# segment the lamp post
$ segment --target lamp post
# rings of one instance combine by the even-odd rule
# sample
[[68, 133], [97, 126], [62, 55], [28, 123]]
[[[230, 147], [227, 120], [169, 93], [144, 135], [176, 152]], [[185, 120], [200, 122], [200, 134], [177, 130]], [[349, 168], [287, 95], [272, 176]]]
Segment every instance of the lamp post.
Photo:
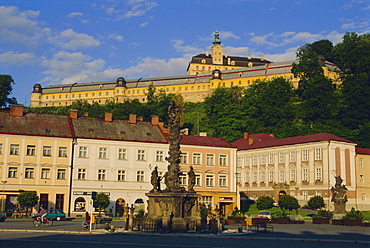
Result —
[[5, 189], [5, 184], [8, 182], [6, 181], [2, 181], [3, 187], [3, 194], [2, 201], [3, 199], [2, 208], [3, 212], [5, 212], [6, 204]]

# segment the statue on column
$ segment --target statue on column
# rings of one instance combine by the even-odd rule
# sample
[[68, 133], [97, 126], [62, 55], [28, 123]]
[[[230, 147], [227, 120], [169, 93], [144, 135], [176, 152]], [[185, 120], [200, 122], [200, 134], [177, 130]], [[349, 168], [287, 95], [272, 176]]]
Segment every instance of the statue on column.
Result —
[[336, 182], [334, 187], [331, 188], [332, 196], [332, 197], [331, 201], [334, 202], [334, 209], [333, 214], [337, 214], [341, 215], [346, 213], [345, 207], [348, 200], [347, 198], [346, 191], [348, 190], [345, 185], [342, 185], [343, 180], [342, 180], [340, 176], [336, 176], [335, 178]]
[[151, 174], [151, 183], [153, 187], [154, 188], [150, 191], [153, 192], [159, 192], [160, 190], [160, 178], [158, 172], [158, 168], [156, 165], [155, 167]]
[[194, 170], [192, 166], [190, 166], [190, 169], [188, 173], [188, 191], [194, 191], [194, 189], [193, 189], [196, 182], [196, 176]]

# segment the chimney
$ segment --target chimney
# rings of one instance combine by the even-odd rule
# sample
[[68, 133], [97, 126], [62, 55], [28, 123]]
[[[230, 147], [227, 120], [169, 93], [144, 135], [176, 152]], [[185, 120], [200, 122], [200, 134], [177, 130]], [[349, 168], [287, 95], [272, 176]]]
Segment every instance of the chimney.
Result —
[[69, 117], [72, 119], [77, 119], [78, 117], [78, 110], [72, 109], [70, 111]]
[[254, 140], [250, 138], [249, 137], [248, 144], [248, 145], [252, 145], [254, 142]]
[[207, 135], [207, 133], [205, 132], [199, 132], [199, 136], [201, 136], [206, 137]]
[[182, 135], [188, 135], [189, 133], [189, 129], [187, 128], [183, 128], [185, 129], [181, 129], [180, 132]]
[[248, 58], [250, 61], [251, 57], [251, 54], [248, 54]]
[[158, 125], [159, 123], [159, 116], [153, 115], [151, 118], [151, 123], [154, 127], [154, 125]]
[[136, 124], [136, 115], [134, 114], [130, 114], [129, 117], [129, 124]]
[[84, 112], [86, 113], [83, 113], [83, 117], [88, 117], [89, 116], [88, 112]]
[[20, 105], [11, 105], [10, 108], [10, 116], [13, 117], [22, 117], [23, 115], [24, 106]]
[[262, 54], [260, 57], [261, 62], [262, 61], [264, 61], [264, 56]]
[[209, 56], [209, 51], [207, 51], [205, 52], [206, 56]]
[[249, 133], [248, 132], [244, 132], [244, 139], [248, 139], [249, 137]]
[[226, 51], [225, 55], [226, 59], [228, 57], [228, 53]]
[[137, 119], [137, 121], [143, 122], [143, 116], [139, 116]]
[[274, 138], [275, 137], [273, 133], [272, 133], [268, 135], [272, 137]]
[[105, 113], [104, 116], [104, 122], [112, 122], [112, 113]]

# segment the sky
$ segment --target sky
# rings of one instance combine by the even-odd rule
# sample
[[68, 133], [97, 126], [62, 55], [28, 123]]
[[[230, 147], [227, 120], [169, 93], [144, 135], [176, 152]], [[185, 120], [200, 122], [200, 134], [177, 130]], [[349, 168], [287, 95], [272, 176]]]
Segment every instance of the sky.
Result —
[[29, 95], [32, 91], [34, 84], [39, 83], [44, 87], [58, 84], [95, 82], [115, 80], [119, 77], [130, 79], [167, 76], [186, 75], [187, 66], [193, 56], [211, 49], [214, 33], [218, 29], [224, 51], [233, 56], [246, 56], [250, 53], [254, 58], [264, 55], [265, 59], [275, 62], [293, 60], [298, 46], [327, 38], [335, 44], [342, 41], [343, 35], [347, 32], [354, 32], [358, 34], [370, 33], [370, 0], [177, 0], [0, 0], [0, 74], [12, 75], [15, 83], [11, 97], [16, 97], [19, 103], [29, 107]]

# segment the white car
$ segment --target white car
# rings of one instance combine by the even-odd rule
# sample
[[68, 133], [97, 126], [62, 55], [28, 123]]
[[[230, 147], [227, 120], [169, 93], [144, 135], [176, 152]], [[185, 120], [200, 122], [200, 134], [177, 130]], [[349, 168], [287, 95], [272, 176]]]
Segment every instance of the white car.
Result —
[[268, 211], [261, 211], [258, 213], [258, 217], [271, 219], [272, 217], [271, 218], [271, 213]]

